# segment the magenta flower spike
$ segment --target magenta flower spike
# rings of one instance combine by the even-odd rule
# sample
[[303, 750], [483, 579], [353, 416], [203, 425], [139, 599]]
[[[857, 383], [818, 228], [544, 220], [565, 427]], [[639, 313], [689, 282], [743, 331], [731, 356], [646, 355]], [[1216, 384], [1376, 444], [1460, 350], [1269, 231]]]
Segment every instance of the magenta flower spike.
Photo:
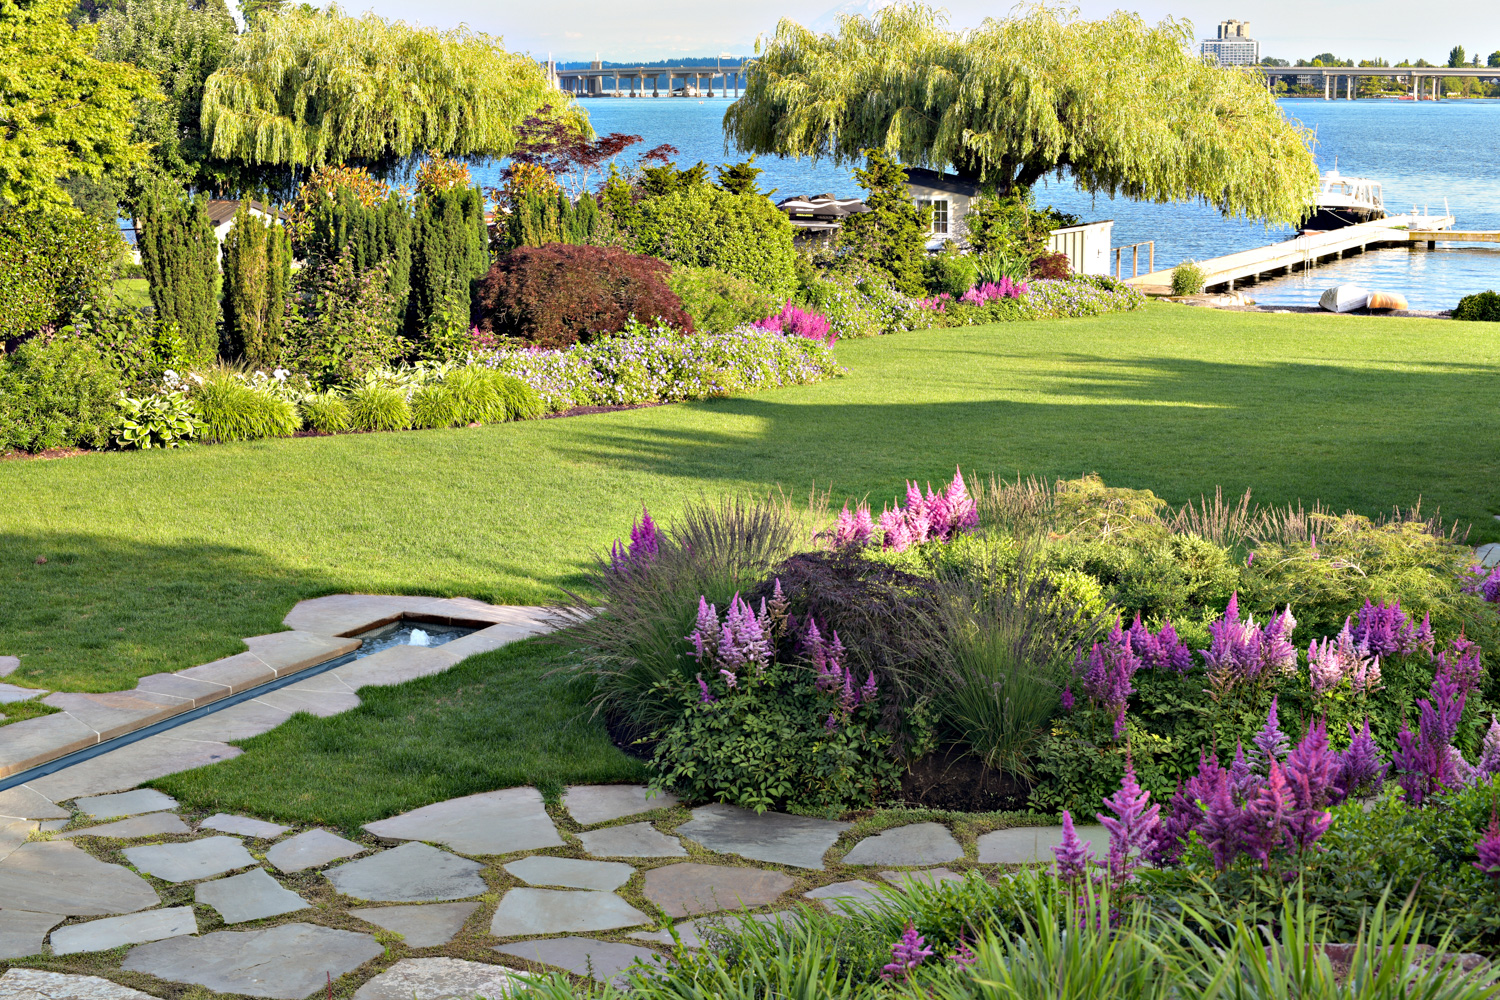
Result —
[[648, 562], [655, 559], [659, 551], [659, 542], [657, 528], [647, 509], [643, 507], [643, 514], [640, 523], [632, 526], [630, 556], [638, 562]]
[[1445, 650], [1436, 654], [1436, 676], [1444, 678], [1466, 696], [1477, 690], [1484, 676], [1481, 648], [1461, 631], [1461, 635], [1453, 640], [1451, 650]]
[[954, 953], [948, 957], [954, 964], [964, 969], [970, 968], [977, 963], [977, 956], [965, 939], [960, 939]]
[[1160, 805], [1150, 804], [1150, 793], [1139, 786], [1131, 761], [1128, 757], [1120, 789], [1103, 802], [1115, 814], [1112, 818], [1098, 813], [1095, 818], [1110, 832], [1109, 863], [1111, 875], [1116, 881], [1122, 881], [1130, 876], [1136, 864], [1130, 852], [1152, 848], [1160, 831]]
[[1285, 842], [1289, 834], [1288, 826], [1293, 803], [1291, 793], [1280, 765], [1272, 761], [1267, 779], [1259, 785], [1254, 794], [1248, 799], [1242, 812], [1240, 822], [1241, 840], [1245, 853], [1261, 861], [1264, 869], [1269, 869], [1269, 855]]
[[1273, 696], [1266, 723], [1252, 740], [1255, 750], [1251, 755], [1252, 762], [1258, 769], [1268, 774], [1270, 764], [1277, 762], [1286, 756], [1290, 745], [1288, 737], [1279, 727], [1278, 712], [1278, 696]]
[[1492, 775], [1500, 772], [1500, 720], [1492, 713], [1492, 721], [1482, 744], [1479, 766], [1481, 771]]
[[697, 677], [697, 682], [700, 688], [700, 703], [710, 703], [716, 701], [704, 679], [700, 673]]
[[1242, 743], [1237, 741], [1236, 752], [1226, 776], [1231, 790], [1238, 799], [1243, 800], [1257, 784], [1258, 780], [1246, 756]]
[[1075, 699], [1070, 685], [1065, 684], [1060, 697], [1062, 708], [1066, 711], [1071, 712], [1075, 706]]
[[1374, 794], [1382, 785], [1389, 766], [1381, 759], [1379, 749], [1372, 735], [1367, 717], [1362, 730], [1358, 735], [1349, 725], [1350, 744], [1340, 757], [1339, 768], [1334, 780], [1331, 801], [1336, 803], [1352, 797]]
[[858, 704], [862, 705], [873, 702], [877, 696], [878, 692], [877, 683], [873, 671], [870, 671], [864, 684], [861, 686], [858, 697]]
[[892, 945], [892, 962], [883, 967], [882, 978], [888, 980], [903, 980], [927, 958], [934, 954], [934, 950], [925, 946], [925, 938], [917, 933], [913, 924], [909, 920], [901, 938]]
[[1493, 878], [1500, 878], [1500, 821], [1493, 807], [1491, 822], [1486, 832], [1474, 846], [1478, 860], [1472, 864], [1476, 869]]
[[1413, 806], [1420, 806], [1428, 790], [1431, 771], [1417, 737], [1403, 722], [1403, 727], [1397, 738], [1397, 747], [1392, 757], [1392, 767], [1397, 783], [1402, 787], [1407, 803]]
[[1231, 793], [1228, 773], [1220, 771], [1215, 777], [1209, 796], [1204, 802], [1205, 814], [1198, 831], [1212, 852], [1216, 869], [1222, 871], [1228, 867], [1242, 850], [1241, 809], [1236, 806]]
[[1322, 722], [1315, 722], [1286, 758], [1284, 772], [1292, 798], [1292, 809], [1288, 823], [1290, 836], [1300, 849], [1306, 850], [1325, 833], [1332, 821], [1332, 815], [1326, 809], [1340, 762], [1338, 756], [1330, 751]]
[[1434, 647], [1435, 641], [1431, 625], [1430, 611], [1424, 613], [1423, 621], [1416, 631], [1415, 640], [1418, 647], [1424, 649], [1430, 659], [1434, 654]]
[[1078, 838], [1071, 815], [1068, 810], [1062, 810], [1063, 833], [1060, 844], [1052, 848], [1055, 858], [1058, 877], [1067, 882], [1076, 882], [1084, 879], [1091, 859], [1090, 842], [1083, 842]]

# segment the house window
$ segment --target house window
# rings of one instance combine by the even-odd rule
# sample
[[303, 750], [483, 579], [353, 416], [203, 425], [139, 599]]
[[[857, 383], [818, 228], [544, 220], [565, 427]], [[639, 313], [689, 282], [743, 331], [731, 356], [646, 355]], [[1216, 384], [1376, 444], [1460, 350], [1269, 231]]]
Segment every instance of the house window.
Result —
[[934, 234], [948, 235], [949, 231], [949, 201], [945, 199], [918, 199], [917, 204], [918, 209], [931, 209], [930, 226], [930, 232]]

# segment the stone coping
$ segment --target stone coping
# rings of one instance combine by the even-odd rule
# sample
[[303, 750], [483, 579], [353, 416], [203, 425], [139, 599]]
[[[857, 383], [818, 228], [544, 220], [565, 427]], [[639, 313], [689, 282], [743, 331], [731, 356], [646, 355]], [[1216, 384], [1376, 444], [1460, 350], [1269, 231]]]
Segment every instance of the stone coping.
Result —
[[[546, 630], [542, 608], [491, 605], [473, 599], [340, 594], [300, 601], [285, 617], [286, 631], [244, 638], [247, 651], [179, 671], [141, 677], [134, 690], [99, 693], [54, 692], [41, 699], [60, 712], [0, 726], [0, 779], [13, 775], [259, 686], [307, 670], [358, 649], [362, 642], [352, 636], [403, 619], [475, 627], [478, 631], [422, 653], [432, 668], [445, 669], [470, 656]], [[294, 696], [281, 698], [275, 707], [293, 711], [305, 709]]]

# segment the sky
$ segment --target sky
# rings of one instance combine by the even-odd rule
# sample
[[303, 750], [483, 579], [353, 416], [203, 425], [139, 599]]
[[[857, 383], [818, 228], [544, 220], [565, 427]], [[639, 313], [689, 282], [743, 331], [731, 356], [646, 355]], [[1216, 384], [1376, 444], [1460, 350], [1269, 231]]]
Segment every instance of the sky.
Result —
[[[757, 35], [770, 33], [782, 16], [819, 28], [830, 22], [834, 0], [742, 0], [733, 4], [683, 0], [653, 0], [621, 3], [610, 0], [550, 0], [546, 3], [478, 0], [344, 0], [348, 11], [372, 10], [381, 15], [437, 27], [466, 24], [473, 29], [502, 36], [508, 49], [567, 61], [600, 57], [617, 61], [650, 60], [683, 56], [750, 55]], [[1192, 21], [1199, 38], [1211, 37], [1218, 21], [1231, 17], [1249, 22], [1252, 36], [1262, 42], [1262, 54], [1295, 60], [1330, 51], [1343, 58], [1425, 59], [1444, 62], [1453, 44], [1484, 55], [1500, 49], [1500, 3], [1495, 0], [1136, 0], [1075, 0], [1084, 17], [1099, 18], [1123, 6], [1154, 22], [1170, 15]], [[1009, 9], [1009, 5], [978, 0], [951, 0], [934, 4], [948, 9], [952, 26], [965, 28]], [[872, 0], [846, 0], [845, 7], [863, 10]]]

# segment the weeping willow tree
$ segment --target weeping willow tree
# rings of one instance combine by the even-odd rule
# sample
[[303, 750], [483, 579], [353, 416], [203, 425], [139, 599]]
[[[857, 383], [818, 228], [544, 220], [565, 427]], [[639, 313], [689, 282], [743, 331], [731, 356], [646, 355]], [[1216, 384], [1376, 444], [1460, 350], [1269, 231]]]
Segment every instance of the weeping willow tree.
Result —
[[1102, 21], [1083, 21], [1070, 12], [1039, 6], [966, 32], [947, 30], [940, 16], [924, 6], [900, 4], [873, 16], [844, 18], [837, 34], [819, 34], [784, 19], [750, 72], [747, 91], [724, 117], [726, 140], [741, 151], [855, 162], [866, 148], [883, 148], [909, 165], [954, 172], [1003, 192], [1030, 187], [1046, 175], [1073, 176], [1084, 191], [1158, 202], [1202, 199], [1228, 215], [1295, 223], [1306, 215], [1319, 176], [1310, 149], [1311, 133], [1284, 117], [1262, 79], [1252, 71], [1212, 66], [1190, 52], [1191, 24], [1170, 19], [1153, 28], [1133, 14], [1119, 12]]
[[366, 166], [383, 175], [430, 151], [458, 157], [506, 155], [516, 143], [516, 127], [544, 106], [583, 123], [582, 113], [565, 104], [533, 59], [505, 51], [498, 38], [462, 29], [437, 32], [369, 14], [355, 18], [332, 7], [322, 12], [298, 9], [262, 18], [256, 28], [240, 36], [224, 63], [205, 83], [201, 124], [213, 157], [252, 164], [309, 167], [343, 163]]

